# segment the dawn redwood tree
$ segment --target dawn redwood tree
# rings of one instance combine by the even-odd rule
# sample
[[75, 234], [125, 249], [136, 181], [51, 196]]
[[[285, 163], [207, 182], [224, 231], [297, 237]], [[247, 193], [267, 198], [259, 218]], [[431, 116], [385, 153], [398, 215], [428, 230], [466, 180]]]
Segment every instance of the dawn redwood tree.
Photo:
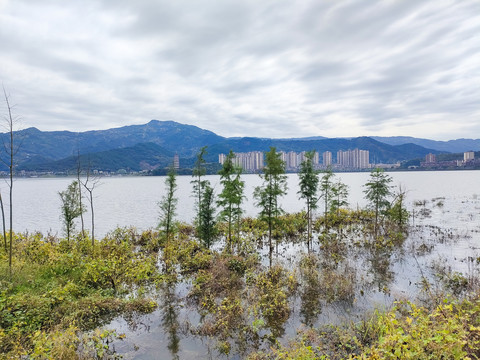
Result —
[[301, 198], [305, 200], [307, 211], [307, 247], [310, 251], [311, 246], [312, 230], [312, 211], [317, 208], [318, 197], [317, 196], [319, 181], [318, 171], [314, 169], [313, 163], [314, 151], [310, 151], [305, 154], [305, 158], [300, 165], [299, 178], [299, 185], [300, 189], [298, 192]]
[[176, 214], [176, 207], [179, 200], [174, 196], [177, 188], [175, 170], [172, 165], [169, 170], [167, 177], [165, 181], [166, 193], [159, 204], [160, 210], [160, 220], [159, 227], [163, 228], [164, 233], [166, 242], [165, 245], [165, 257], [166, 263], [170, 259], [169, 255], [170, 243], [171, 238], [174, 232], [173, 229], [173, 220]]
[[215, 217], [215, 195], [213, 189], [210, 185], [210, 181], [204, 181], [202, 184], [202, 196], [200, 206], [199, 216], [197, 224], [197, 232], [201, 242], [208, 250], [215, 240], [217, 236], [217, 229]]
[[80, 194], [77, 181], [75, 180], [69, 185], [66, 190], [59, 192], [59, 195], [61, 199], [61, 205], [62, 219], [64, 224], [65, 232], [67, 236], [67, 239], [69, 242], [71, 233], [73, 230], [75, 225], [74, 220], [85, 210], [80, 204]]
[[266, 222], [268, 226], [269, 251], [270, 267], [272, 263], [273, 244], [272, 243], [272, 232], [278, 221], [278, 216], [282, 214], [283, 211], [278, 204], [278, 199], [286, 193], [287, 189], [285, 170], [285, 163], [277, 152], [275, 147], [270, 147], [270, 151], [266, 153], [265, 162], [265, 166], [263, 172], [260, 176], [263, 181], [263, 185], [255, 188], [254, 193], [254, 197], [256, 200], [256, 205], [261, 208], [260, 215], [260, 219]]
[[390, 201], [388, 200], [391, 195], [391, 188], [390, 183], [392, 182], [392, 178], [389, 175], [385, 174], [384, 170], [380, 168], [375, 168], [370, 174], [370, 178], [368, 182], [364, 185], [364, 191], [365, 197], [369, 202], [369, 206], [374, 210], [375, 214], [375, 219], [374, 230], [375, 238], [377, 238], [378, 228], [378, 223], [379, 215], [382, 211], [386, 211], [390, 206]]
[[330, 206], [330, 212], [335, 212], [337, 216], [339, 216], [339, 212], [341, 208], [348, 205], [348, 186], [339, 180], [332, 185], [332, 194]]
[[242, 171], [241, 167], [235, 165], [233, 160], [235, 156], [231, 149], [225, 160], [222, 168], [219, 172], [220, 177], [220, 181], [223, 187], [222, 192], [218, 195], [219, 199], [216, 204], [221, 207], [220, 216], [221, 220], [226, 221], [228, 225], [227, 242], [227, 250], [232, 251], [232, 228], [234, 222], [238, 224], [241, 218], [242, 213], [241, 204], [244, 197], [243, 193], [244, 189], [244, 181], [241, 180], [241, 175]]
[[324, 231], [327, 232], [328, 230], [328, 215], [331, 204], [333, 194], [332, 190], [333, 186], [333, 182], [332, 178], [335, 176], [330, 166], [323, 173], [323, 175], [320, 181], [320, 193], [321, 193], [320, 197], [323, 198], [324, 206]]
[[204, 158], [207, 152], [206, 153], [207, 146], [203, 146], [197, 154], [192, 176], [195, 178], [192, 180], [194, 196], [196, 197], [197, 215], [197, 219], [200, 215], [200, 204], [202, 200], [202, 177], [206, 174], [206, 170], [205, 165], [206, 162]]
[[202, 199], [207, 187], [209, 187], [209, 182], [201, 178], [206, 174], [205, 159], [206, 152], [207, 146], [203, 146], [199, 151], [196, 157], [196, 161], [194, 166], [192, 175], [195, 179], [190, 182], [193, 184], [193, 195], [195, 198], [195, 204], [197, 212], [195, 223], [198, 237], [201, 242], [203, 242], [202, 236], [202, 232], [200, 229], [200, 224], [202, 217]]
[[392, 221], [396, 222], [399, 228], [403, 229], [407, 223], [409, 217], [409, 213], [404, 205], [406, 193], [405, 189], [400, 185], [394, 195], [394, 198], [392, 202], [392, 205], [388, 212], [389, 217]]

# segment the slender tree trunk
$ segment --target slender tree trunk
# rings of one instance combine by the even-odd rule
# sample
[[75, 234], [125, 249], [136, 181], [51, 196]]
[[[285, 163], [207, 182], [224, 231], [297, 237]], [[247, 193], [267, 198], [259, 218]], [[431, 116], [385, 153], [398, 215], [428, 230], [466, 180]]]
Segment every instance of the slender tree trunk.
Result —
[[92, 248], [94, 247], [95, 241], [95, 226], [94, 215], [93, 196], [93, 191], [89, 191], [90, 201], [91, 214], [91, 218], [92, 234], [91, 233], [92, 239]]
[[309, 253], [310, 251], [311, 233], [311, 213], [310, 204], [308, 200], [307, 202], [307, 249]]
[[[77, 156], [77, 179], [78, 183], [79, 199], [80, 208], [84, 209], [83, 208], [82, 199], [83, 201], [82, 188], [81, 190], [82, 184], [80, 180], [81, 171], [80, 160], [80, 155], [78, 151]], [[81, 231], [82, 237], [84, 240], [85, 236], [85, 228], [84, 223], [83, 210], [80, 215], [81, 223]]]
[[12, 266], [13, 244], [13, 183], [14, 161], [14, 154], [13, 131], [13, 119], [11, 113], [11, 109], [8, 100], [7, 96], [5, 94], [9, 114], [10, 136], [10, 159], [9, 170], [10, 174], [9, 179], [10, 179], [9, 188], [9, 201], [10, 199], [9, 208], [9, 213], [10, 217], [9, 222], [9, 269], [10, 278], [12, 275]]
[[232, 229], [231, 231], [232, 223], [232, 211], [231, 204], [229, 205], [228, 224], [228, 244], [227, 248], [230, 253], [232, 252], [232, 239], [231, 235]]
[[3, 229], [2, 227], [3, 232], [4, 244], [5, 252], [9, 251], [8, 250], [7, 240], [6, 229], [5, 216], [3, 200], [1, 193], [0, 194], [0, 204], [2, 215], [2, 221]]
[[270, 219], [269, 224], [269, 266], [272, 267], [272, 256], [273, 252], [272, 237], [272, 222]]
[[329, 232], [328, 231], [328, 201], [329, 201], [328, 197], [328, 193], [329, 189], [327, 189], [325, 193], [325, 202], [324, 217], [325, 217], [324, 221], [325, 233]]

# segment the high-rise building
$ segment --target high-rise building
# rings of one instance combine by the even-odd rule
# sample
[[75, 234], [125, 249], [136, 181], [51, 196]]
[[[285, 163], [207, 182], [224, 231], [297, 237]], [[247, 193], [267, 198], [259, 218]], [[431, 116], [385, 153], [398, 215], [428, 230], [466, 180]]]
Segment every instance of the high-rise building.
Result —
[[[234, 163], [242, 167], [246, 171], [257, 171], [263, 169], [264, 165], [264, 153], [259, 151], [252, 151], [254, 152], [242, 153], [235, 153]], [[285, 164], [286, 169], [291, 170], [296, 170], [305, 159], [306, 152], [305, 151], [298, 153], [291, 151], [287, 153], [283, 151], [279, 152], [280, 158]], [[314, 166], [318, 165], [319, 160], [319, 156], [317, 152], [314, 152], [313, 161]], [[223, 164], [226, 158], [226, 154], [219, 154], [218, 160], [220, 164]]]
[[424, 162], [429, 163], [435, 163], [436, 161], [436, 156], [434, 154], [430, 153], [426, 155], [426, 161]]
[[313, 165], [316, 166], [319, 164], [319, 153], [315, 151], [314, 153], [313, 160]]
[[[254, 171], [262, 169], [264, 166], [263, 152], [254, 151], [256, 152], [240, 153], [234, 153], [235, 157], [233, 159], [233, 163], [238, 166], [241, 166], [243, 170], [248, 171]], [[219, 154], [219, 163], [223, 165], [226, 159], [226, 154]]]
[[173, 163], [173, 168], [177, 170], [180, 168], [179, 157], [178, 153], [177, 152], [174, 156]]
[[291, 151], [287, 153], [287, 160], [286, 165], [287, 169], [293, 169], [297, 168], [298, 164], [297, 153], [292, 151]]
[[474, 160], [475, 156], [475, 153], [472, 151], [467, 151], [469, 152], [464, 152], [464, 162], [471, 161], [469, 160]]
[[222, 153], [218, 155], [219, 157], [219, 163], [223, 165], [226, 159], [226, 155]]
[[323, 166], [327, 167], [332, 165], [332, 153], [330, 151], [326, 151], [322, 153], [323, 162]]
[[369, 150], [361, 150], [357, 149], [344, 151], [340, 149], [337, 153], [337, 163], [339, 167], [346, 168], [361, 169], [370, 167], [369, 158]]

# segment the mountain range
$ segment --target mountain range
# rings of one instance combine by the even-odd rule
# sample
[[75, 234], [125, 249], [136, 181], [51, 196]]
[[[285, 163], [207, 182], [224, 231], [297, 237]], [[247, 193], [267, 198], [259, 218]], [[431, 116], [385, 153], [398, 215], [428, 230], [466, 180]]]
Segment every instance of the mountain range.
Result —
[[[170, 165], [175, 153], [179, 154], [181, 167], [192, 167], [196, 153], [203, 146], [208, 146], [206, 160], [213, 163], [218, 162], [218, 154], [228, 152], [231, 148], [234, 152], [267, 151], [273, 145], [280, 151], [306, 151], [314, 149], [319, 152], [331, 151], [334, 159], [337, 151], [358, 148], [370, 151], [370, 161], [377, 163], [392, 163], [424, 157], [428, 152], [433, 154], [480, 150], [480, 139], [463, 139], [447, 141], [438, 141], [409, 137], [378, 137], [332, 138], [317, 137], [282, 139], [273, 139], [249, 137], [238, 138], [226, 138], [204, 129], [171, 121], [152, 120], [146, 124], [126, 126], [112, 129], [81, 132], [57, 131], [41, 131], [35, 128], [28, 128], [14, 133], [15, 139], [20, 146], [15, 158], [19, 170], [34, 171], [66, 171], [74, 169], [78, 157], [82, 164], [87, 164], [94, 169], [108, 171], [117, 171], [121, 169], [136, 171], [164, 168]], [[0, 133], [0, 137], [4, 144], [8, 141], [8, 133]], [[0, 170], [8, 170], [2, 163]]]

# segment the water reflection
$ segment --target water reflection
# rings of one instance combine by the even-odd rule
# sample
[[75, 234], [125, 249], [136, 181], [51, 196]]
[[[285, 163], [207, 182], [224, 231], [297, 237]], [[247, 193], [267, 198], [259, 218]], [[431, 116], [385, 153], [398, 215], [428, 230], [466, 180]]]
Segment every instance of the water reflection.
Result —
[[176, 282], [167, 282], [162, 285], [160, 296], [160, 308], [162, 312], [162, 319], [161, 324], [164, 328], [164, 332], [168, 335], [168, 342], [167, 347], [172, 356], [171, 358], [175, 360], [179, 359], [180, 337], [178, 333], [180, 325], [179, 322], [179, 313], [178, 309], [180, 301], [176, 293]]

